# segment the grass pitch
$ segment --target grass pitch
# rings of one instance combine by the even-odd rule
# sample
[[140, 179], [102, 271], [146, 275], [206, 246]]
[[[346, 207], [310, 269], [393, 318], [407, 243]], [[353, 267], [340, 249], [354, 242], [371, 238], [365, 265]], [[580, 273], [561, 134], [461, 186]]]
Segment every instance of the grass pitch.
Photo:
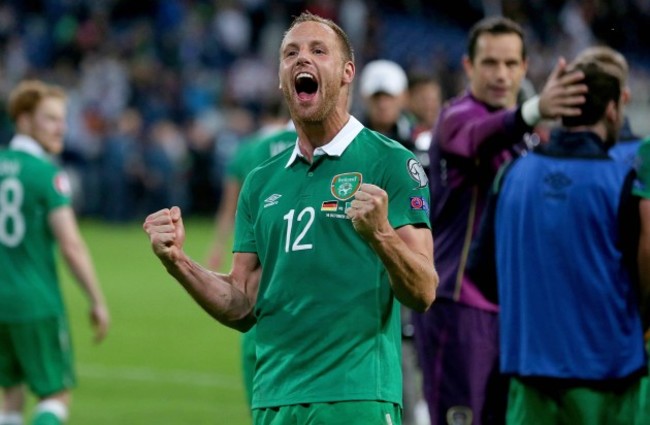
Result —
[[[73, 394], [69, 425], [112, 425], [116, 423], [128, 425], [219, 425], [250, 425], [241, 376], [240, 361], [240, 334], [219, 324], [200, 309], [178, 284], [166, 273], [151, 251], [148, 240], [139, 223], [115, 225], [83, 220], [79, 225], [89, 247], [110, 308], [112, 323], [107, 339], [100, 345], [93, 344], [88, 315], [88, 304], [65, 267], [61, 267], [61, 278], [71, 324], [76, 357], [78, 385]], [[196, 261], [203, 262], [213, 233], [213, 221], [206, 219], [186, 220], [186, 250]]]

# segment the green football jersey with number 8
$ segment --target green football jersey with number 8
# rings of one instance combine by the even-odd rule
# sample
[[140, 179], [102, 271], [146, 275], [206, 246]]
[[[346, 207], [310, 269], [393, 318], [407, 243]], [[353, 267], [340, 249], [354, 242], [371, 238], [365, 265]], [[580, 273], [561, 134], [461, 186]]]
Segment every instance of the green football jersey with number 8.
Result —
[[257, 252], [263, 270], [255, 312], [257, 319], [257, 361], [253, 389], [253, 408], [268, 407], [302, 403], [354, 400], [381, 400], [401, 404], [402, 384], [400, 360], [401, 341], [399, 305], [392, 292], [387, 273], [380, 259], [355, 230], [345, 212], [361, 184], [367, 182], [387, 191], [389, 202], [388, 219], [393, 228], [409, 225], [429, 226], [428, 207], [429, 198], [426, 174], [412, 153], [397, 143], [362, 126], [354, 117], [349, 122], [329, 144], [316, 150], [311, 164], [296, 154], [296, 150], [288, 150], [264, 163], [246, 178], [240, 196], [236, 221], [234, 252]]
[[48, 224], [48, 216], [51, 211], [61, 206], [70, 204], [69, 185], [67, 178], [34, 141], [23, 136], [17, 136], [28, 140], [21, 145], [30, 147], [27, 151], [15, 149], [0, 150], [0, 322], [22, 322], [45, 317], [60, 316], [63, 312], [63, 305], [56, 271], [55, 256], [55, 240]]

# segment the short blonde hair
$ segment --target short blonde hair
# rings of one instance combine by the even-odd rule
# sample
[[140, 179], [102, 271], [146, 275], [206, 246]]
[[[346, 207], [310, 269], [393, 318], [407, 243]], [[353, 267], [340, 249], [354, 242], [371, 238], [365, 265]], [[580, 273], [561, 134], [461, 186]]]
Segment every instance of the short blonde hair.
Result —
[[15, 123], [19, 116], [25, 113], [32, 114], [36, 109], [42, 100], [46, 98], [59, 98], [65, 100], [67, 97], [64, 90], [58, 86], [45, 83], [39, 80], [24, 80], [18, 84], [10, 94], [8, 102], [8, 111], [10, 117]]
[[574, 67], [579, 64], [583, 64], [591, 62], [596, 63], [606, 72], [614, 76], [621, 82], [621, 86], [626, 86], [629, 73], [629, 66], [627, 61], [623, 55], [614, 49], [607, 46], [593, 46], [582, 50], [572, 62], [570, 67]]
[[299, 24], [307, 22], [314, 22], [322, 24], [332, 29], [335, 33], [341, 45], [344, 60], [354, 62], [354, 51], [351, 43], [347, 35], [340, 26], [331, 20], [312, 13], [308, 11], [305, 11], [295, 18], [285, 33], [283, 39], [287, 34], [290, 31]]

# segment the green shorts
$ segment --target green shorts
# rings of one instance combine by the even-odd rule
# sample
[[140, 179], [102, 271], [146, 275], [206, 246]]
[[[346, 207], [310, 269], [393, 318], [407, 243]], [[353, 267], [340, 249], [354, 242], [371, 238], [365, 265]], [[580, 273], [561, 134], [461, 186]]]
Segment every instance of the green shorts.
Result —
[[282, 406], [277, 408], [253, 409], [253, 424], [258, 425], [315, 425], [319, 424], [336, 425], [401, 425], [401, 407], [393, 403], [376, 401], [351, 401], [347, 402], [318, 403]]
[[[649, 363], [648, 374], [641, 379], [640, 401], [642, 415], [645, 415], [645, 417], [650, 418], [650, 365]], [[650, 356], [650, 340], [646, 344], [646, 350]]]
[[560, 380], [548, 380], [543, 384], [513, 378], [510, 382], [506, 423], [510, 425], [572, 425], [576, 424], [603, 425], [638, 425], [650, 423], [647, 413], [642, 411], [640, 378], [625, 385], [613, 385], [606, 389], [598, 389], [582, 386], [571, 386], [552, 384]]
[[75, 380], [73, 365], [73, 357], [69, 330], [65, 318], [54, 318], [41, 319], [23, 323], [0, 323], [0, 387], [10, 387], [23, 383], [27, 383], [33, 393], [40, 397], [51, 395], [74, 386]]

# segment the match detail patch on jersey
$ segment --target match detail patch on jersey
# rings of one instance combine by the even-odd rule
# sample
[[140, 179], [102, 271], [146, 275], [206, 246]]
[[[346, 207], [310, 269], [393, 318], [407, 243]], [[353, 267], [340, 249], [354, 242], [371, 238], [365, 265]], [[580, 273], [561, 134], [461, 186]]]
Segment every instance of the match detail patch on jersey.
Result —
[[54, 187], [56, 191], [62, 195], [69, 197], [71, 196], [72, 192], [71, 184], [67, 175], [63, 172], [59, 172], [54, 178]]
[[325, 201], [323, 202], [321, 207], [321, 211], [336, 211], [338, 208], [338, 201], [334, 200], [330, 201]]
[[356, 192], [362, 183], [362, 174], [358, 172], [351, 172], [347, 173], [339, 174], [333, 177], [331, 184], [331, 193], [336, 199], [344, 201], [353, 197]]
[[412, 196], [414, 197], [410, 197], [410, 206], [412, 210], [420, 210], [427, 211], [429, 210], [429, 206], [425, 199], [423, 197], [419, 196]]
[[420, 162], [413, 158], [410, 158], [407, 162], [407, 169], [412, 179], [418, 183], [418, 188], [422, 188], [427, 187], [428, 183], [428, 178], [424, 169]]

